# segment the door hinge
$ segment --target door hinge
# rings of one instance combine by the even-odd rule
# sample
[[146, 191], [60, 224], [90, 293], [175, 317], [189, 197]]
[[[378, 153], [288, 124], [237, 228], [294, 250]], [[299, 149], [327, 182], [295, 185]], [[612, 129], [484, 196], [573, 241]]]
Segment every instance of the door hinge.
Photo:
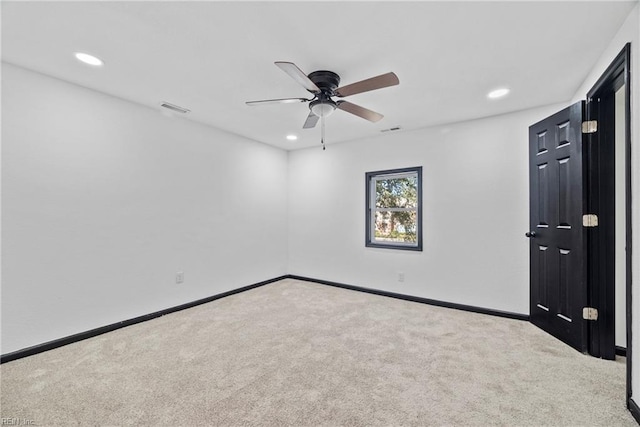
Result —
[[592, 321], [598, 320], [598, 311], [596, 308], [588, 307], [584, 307], [583, 310], [583, 319], [588, 320], [594, 320]]
[[584, 214], [583, 217], [583, 226], [586, 227], [597, 227], [598, 225], [598, 216], [595, 214]]
[[597, 132], [597, 122], [596, 120], [592, 120], [590, 121], [583, 121], [582, 124], [582, 133], [585, 134], [589, 134]]

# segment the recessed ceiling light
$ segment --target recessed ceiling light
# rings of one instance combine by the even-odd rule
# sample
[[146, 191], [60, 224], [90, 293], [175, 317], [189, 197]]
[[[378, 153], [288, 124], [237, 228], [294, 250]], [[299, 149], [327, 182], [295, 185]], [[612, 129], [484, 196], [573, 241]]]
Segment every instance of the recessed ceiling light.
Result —
[[286, 136], [286, 139], [290, 141], [294, 141], [298, 139], [299, 138], [295, 135], [291, 134]]
[[96, 66], [101, 66], [105, 63], [102, 60], [92, 55], [85, 53], [80, 52], [76, 52], [75, 57], [80, 61], [89, 65]]
[[507, 95], [510, 91], [508, 88], [501, 88], [488, 92], [487, 97], [491, 99], [495, 99], [503, 97]]

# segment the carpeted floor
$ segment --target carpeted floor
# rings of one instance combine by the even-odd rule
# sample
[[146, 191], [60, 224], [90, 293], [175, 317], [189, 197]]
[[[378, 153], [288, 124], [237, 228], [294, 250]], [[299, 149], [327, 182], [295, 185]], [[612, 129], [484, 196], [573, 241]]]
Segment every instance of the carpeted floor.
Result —
[[1, 417], [31, 420], [37, 425], [131, 425], [176, 426], [197, 425], [334, 426], [411, 425], [519, 425], [636, 426], [625, 406], [625, 360], [605, 361], [580, 354], [528, 323], [425, 305], [294, 280], [285, 280], [40, 354], [1, 365]]

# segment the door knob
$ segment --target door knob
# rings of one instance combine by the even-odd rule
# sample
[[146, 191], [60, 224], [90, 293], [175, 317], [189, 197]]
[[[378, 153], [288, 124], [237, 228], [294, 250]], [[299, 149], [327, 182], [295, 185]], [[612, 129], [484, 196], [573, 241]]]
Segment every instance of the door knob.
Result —
[[534, 231], [529, 231], [531, 232], [527, 232], [526, 231], [525, 236], [529, 238], [533, 238], [536, 237], [536, 232]]

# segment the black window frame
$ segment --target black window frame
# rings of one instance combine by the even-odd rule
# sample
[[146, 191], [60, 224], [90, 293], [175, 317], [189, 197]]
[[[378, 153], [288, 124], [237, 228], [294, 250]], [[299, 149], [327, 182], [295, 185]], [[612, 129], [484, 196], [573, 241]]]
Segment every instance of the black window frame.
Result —
[[[365, 192], [366, 196], [365, 213], [365, 246], [375, 248], [391, 249], [415, 251], [422, 251], [423, 246], [422, 233], [422, 166], [367, 172], [365, 174]], [[396, 242], [385, 243], [375, 242], [375, 236], [371, 236], [372, 226], [372, 215], [371, 184], [374, 178], [386, 175], [405, 174], [403, 173], [417, 173], [417, 179], [417, 241], [417, 245], [400, 244]]]

